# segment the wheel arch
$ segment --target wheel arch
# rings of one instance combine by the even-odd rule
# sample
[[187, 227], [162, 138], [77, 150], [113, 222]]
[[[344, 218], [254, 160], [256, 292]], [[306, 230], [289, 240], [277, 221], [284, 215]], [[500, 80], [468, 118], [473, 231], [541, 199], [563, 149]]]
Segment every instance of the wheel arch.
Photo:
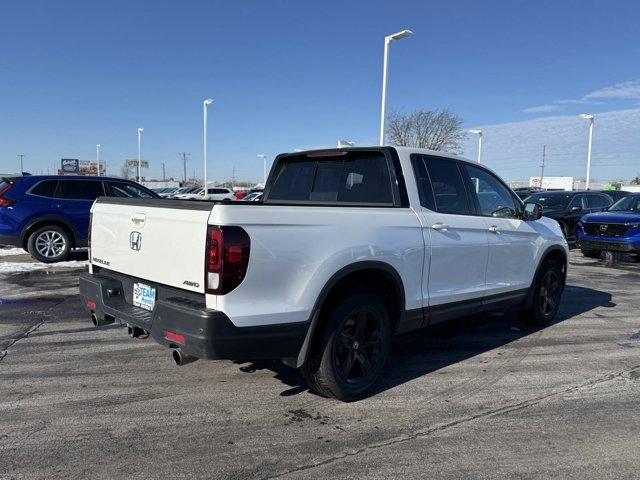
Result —
[[536, 268], [527, 296], [524, 307], [528, 308], [532, 304], [533, 298], [533, 292], [535, 280], [536, 279], [543, 264], [549, 260], [555, 260], [561, 267], [562, 274], [563, 288], [566, 281], [569, 260], [568, 255], [564, 248], [558, 245], [554, 245], [547, 248], [540, 257], [540, 260]]
[[[321, 314], [333, 307], [350, 292], [359, 291], [360, 287], [364, 286], [363, 291], [371, 291], [365, 289], [374, 285], [378, 286], [377, 290], [383, 295], [383, 301], [389, 310], [392, 324], [392, 332], [396, 330], [406, 307], [404, 285], [401, 277], [397, 270], [390, 264], [379, 261], [361, 261], [343, 267], [326, 282], [316, 300], [310, 316], [310, 322], [305, 339], [296, 361], [296, 367], [303, 366], [314, 344], [315, 334], [324, 325], [324, 318]], [[392, 291], [383, 291], [379, 286], [390, 286]]]
[[75, 230], [67, 221], [55, 216], [47, 216], [43, 217], [40, 217], [28, 223], [24, 229], [21, 238], [22, 247], [26, 250], [30, 234], [36, 230], [44, 226], [51, 225], [59, 226], [67, 231], [71, 238], [72, 244], [71, 248], [76, 248], [77, 243], [77, 236]]

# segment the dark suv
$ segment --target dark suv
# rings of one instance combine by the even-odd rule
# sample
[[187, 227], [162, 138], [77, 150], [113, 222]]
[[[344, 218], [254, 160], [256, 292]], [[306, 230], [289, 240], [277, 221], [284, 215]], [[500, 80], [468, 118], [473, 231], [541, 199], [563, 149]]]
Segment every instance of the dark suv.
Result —
[[576, 238], [576, 226], [578, 222], [585, 214], [603, 211], [613, 204], [614, 200], [606, 191], [550, 191], [535, 193], [528, 197], [526, 201], [540, 204], [543, 208], [542, 212], [544, 216], [555, 219], [561, 226], [567, 240], [572, 243]]
[[0, 244], [22, 247], [30, 253], [34, 259], [48, 263], [65, 260], [73, 249], [87, 246], [87, 242], [90, 210], [94, 200], [100, 196], [135, 198], [158, 198], [157, 194], [134, 182], [117, 178], [103, 177], [46, 176], [24, 176], [0, 177]]

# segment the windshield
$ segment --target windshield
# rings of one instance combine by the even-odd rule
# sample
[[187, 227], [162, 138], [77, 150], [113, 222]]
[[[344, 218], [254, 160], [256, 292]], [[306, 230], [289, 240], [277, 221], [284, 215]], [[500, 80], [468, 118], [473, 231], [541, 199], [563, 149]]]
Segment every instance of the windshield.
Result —
[[573, 196], [569, 193], [562, 192], [554, 193], [545, 192], [543, 193], [536, 193], [528, 197], [527, 201], [540, 204], [544, 208], [566, 208], [569, 204]]
[[640, 213], [640, 195], [631, 195], [623, 198], [618, 201], [612, 205], [609, 209], [609, 211], [627, 211], [629, 212]]

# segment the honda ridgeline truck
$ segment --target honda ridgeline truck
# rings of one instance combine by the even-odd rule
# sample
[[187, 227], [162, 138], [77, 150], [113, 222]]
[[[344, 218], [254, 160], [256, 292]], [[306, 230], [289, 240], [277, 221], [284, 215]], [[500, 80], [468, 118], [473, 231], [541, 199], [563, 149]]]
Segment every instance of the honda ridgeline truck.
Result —
[[504, 307], [515, 307], [523, 316], [545, 326], [556, 316], [564, 286], [568, 261], [568, 245], [557, 222], [542, 216], [539, 204], [524, 204], [495, 173], [481, 165], [440, 152], [396, 147], [334, 149], [283, 154], [276, 158], [261, 202], [198, 202], [158, 199], [98, 198], [92, 208], [89, 272], [81, 274], [80, 289], [83, 304], [96, 326], [115, 322], [126, 324], [132, 337], [149, 336], [170, 349], [178, 366], [197, 359], [256, 359], [279, 358], [292, 367], [299, 368], [313, 390], [325, 396], [348, 401], [362, 396], [377, 380], [387, 359], [392, 336], [464, 315]]

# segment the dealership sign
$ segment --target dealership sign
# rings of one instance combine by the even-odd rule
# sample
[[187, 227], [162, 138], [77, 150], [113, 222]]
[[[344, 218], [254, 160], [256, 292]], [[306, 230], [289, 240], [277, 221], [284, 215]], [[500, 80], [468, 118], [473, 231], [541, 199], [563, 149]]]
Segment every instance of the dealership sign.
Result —
[[78, 159], [66, 159], [62, 158], [61, 161], [61, 168], [62, 174], [79, 174], [80, 168], [80, 164]]
[[[130, 168], [137, 168], [138, 164], [138, 160], [127, 160], [127, 167]], [[142, 160], [141, 163], [141, 168], [148, 168], [149, 166], [149, 164], [147, 160]]]
[[561, 176], [557, 177], [549, 176], [550, 177], [545, 176], [541, 181], [541, 177], [530, 177], [529, 184], [530, 187], [536, 187], [548, 189], [569, 191], [573, 190], [574, 181], [574, 177], [569, 177]]

